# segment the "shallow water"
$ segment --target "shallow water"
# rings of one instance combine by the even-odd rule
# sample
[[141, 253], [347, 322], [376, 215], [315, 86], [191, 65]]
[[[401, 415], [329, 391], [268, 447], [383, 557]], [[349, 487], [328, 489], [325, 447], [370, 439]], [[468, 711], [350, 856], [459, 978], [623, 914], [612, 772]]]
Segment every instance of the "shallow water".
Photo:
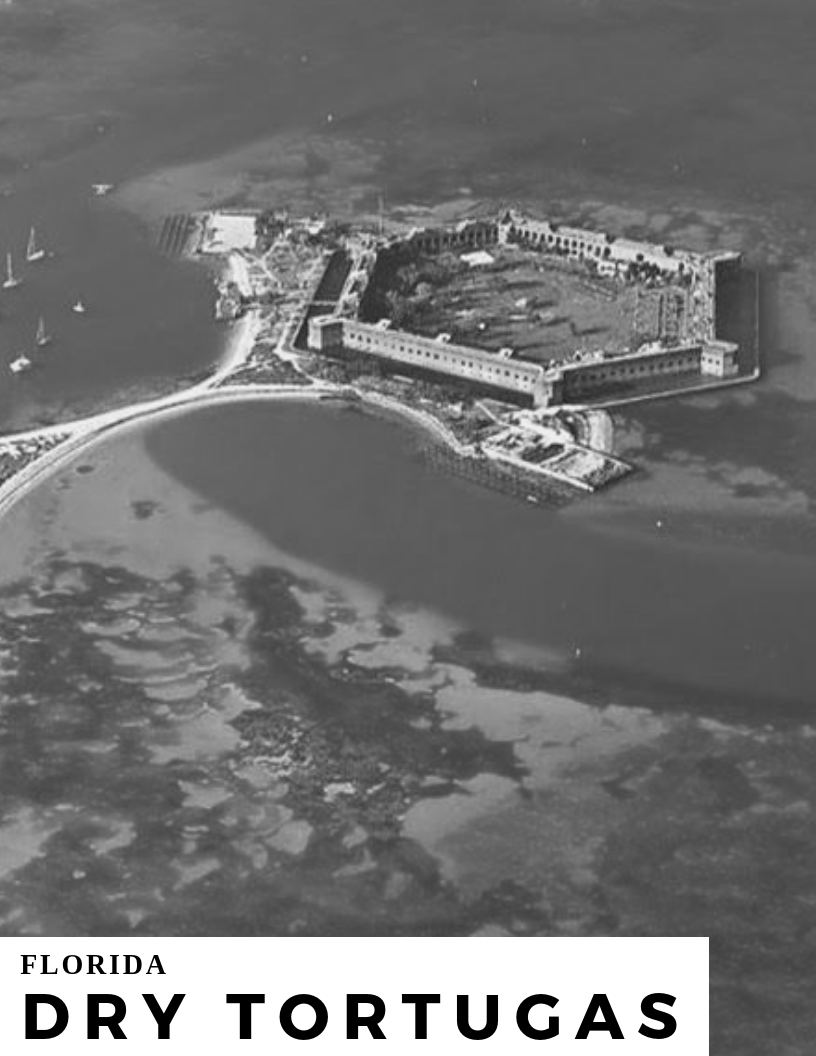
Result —
[[[711, 1038], [720, 1053], [765, 1053], [770, 1024], [785, 1021], [793, 1053], [812, 1030], [807, 934], [813, 870], [814, 727], [772, 707], [723, 709], [721, 695], [684, 685], [671, 694], [659, 680], [637, 695], [630, 681], [587, 685], [570, 656], [473, 633], [473, 627], [404, 602], [405, 588], [389, 597], [275, 546], [268, 524], [236, 507], [232, 513], [162, 472], [149, 457], [142, 428], [85, 454], [9, 514], [0, 558], [0, 845], [14, 850], [0, 855], [0, 934], [312, 934], [711, 935]], [[452, 482], [432, 480], [408, 459], [412, 434], [370, 419], [249, 404], [235, 422], [263, 462], [256, 482], [276, 481], [280, 524], [293, 527], [298, 514], [284, 510], [297, 470], [351, 506], [355, 443], [377, 436], [380, 468], [371, 478], [407, 516], [433, 492], [441, 512]], [[150, 443], [176, 454], [202, 423], [219, 439], [219, 411], [154, 430]], [[371, 529], [390, 527], [371, 500], [361, 514], [344, 510], [339, 525], [365, 524], [365, 539], [385, 552], [393, 543]], [[469, 532], [490, 524], [494, 497], [470, 492], [457, 497], [470, 514]], [[304, 435], [333, 443], [339, 480], [327, 479], [325, 453], [302, 442]], [[747, 979], [763, 989], [763, 1004], [737, 1016]], [[427, 529], [413, 520], [419, 544], [396, 539], [412, 550], [428, 545]], [[312, 521], [323, 513], [320, 498], [311, 500]], [[575, 698], [582, 685], [592, 704]]]
[[411, 433], [357, 413], [328, 411], [323, 407], [278, 408], [258, 404], [245, 407], [237, 420], [232, 408], [216, 408], [160, 425], [148, 435], [149, 449], [160, 465], [216, 506], [227, 510], [290, 554], [376, 586], [400, 602], [417, 603], [448, 613], [487, 636], [520, 639], [555, 653], [580, 654], [579, 668], [603, 681], [654, 679], [676, 687], [739, 698], [746, 707], [765, 701], [771, 711], [786, 704], [810, 705], [816, 677], [810, 631], [816, 612], [816, 569], [811, 552], [795, 556], [729, 545], [721, 539], [688, 541], [669, 517], [662, 529], [641, 517], [615, 521], [615, 532], [604, 531], [604, 499], [576, 518], [525, 506], [434, 472], [417, 456]]

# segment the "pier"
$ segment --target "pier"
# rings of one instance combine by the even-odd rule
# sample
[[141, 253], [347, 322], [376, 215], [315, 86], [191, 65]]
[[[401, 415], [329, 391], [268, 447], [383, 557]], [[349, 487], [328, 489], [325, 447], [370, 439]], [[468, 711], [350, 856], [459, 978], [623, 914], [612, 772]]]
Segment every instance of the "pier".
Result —
[[174, 214], [165, 218], [159, 231], [157, 242], [159, 250], [167, 256], [176, 257], [184, 256], [198, 227], [195, 217], [189, 214]]

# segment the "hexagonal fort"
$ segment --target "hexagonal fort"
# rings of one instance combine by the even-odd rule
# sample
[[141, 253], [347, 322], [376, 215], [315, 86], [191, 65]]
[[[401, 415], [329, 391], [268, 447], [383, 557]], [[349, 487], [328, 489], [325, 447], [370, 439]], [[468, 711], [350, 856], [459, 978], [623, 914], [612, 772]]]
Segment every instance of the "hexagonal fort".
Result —
[[667, 393], [726, 382], [740, 374], [739, 344], [725, 339], [719, 319], [718, 294], [741, 265], [738, 252], [695, 253], [534, 219], [517, 211], [506, 211], [494, 218], [465, 221], [451, 227], [415, 230], [404, 237], [376, 240], [373, 251], [362, 256], [348, 294], [330, 314], [315, 314], [308, 323], [309, 347], [337, 357], [374, 360], [397, 372], [455, 379], [508, 400], [539, 406], [614, 402], [619, 399]]

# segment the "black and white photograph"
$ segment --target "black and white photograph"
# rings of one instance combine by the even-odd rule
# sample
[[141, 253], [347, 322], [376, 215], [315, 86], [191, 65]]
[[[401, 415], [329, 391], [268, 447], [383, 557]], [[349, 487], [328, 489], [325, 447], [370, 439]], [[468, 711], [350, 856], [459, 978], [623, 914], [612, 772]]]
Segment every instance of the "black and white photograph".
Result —
[[796, 0], [0, 0], [0, 940], [92, 937], [72, 953], [128, 952], [127, 939], [708, 938], [711, 1052], [717, 1056], [809, 1056], [816, 1028], [816, 240], [816, 3]]

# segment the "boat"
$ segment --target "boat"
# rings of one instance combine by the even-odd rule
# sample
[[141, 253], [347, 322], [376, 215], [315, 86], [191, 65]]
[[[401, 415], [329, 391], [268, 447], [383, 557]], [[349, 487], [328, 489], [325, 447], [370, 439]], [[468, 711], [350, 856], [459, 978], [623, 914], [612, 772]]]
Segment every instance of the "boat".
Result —
[[72, 305], [72, 311], [78, 314], [85, 314], [87, 310], [86, 306], [84, 304], [80, 299]]
[[34, 227], [31, 227], [27, 248], [26, 259], [30, 262], [34, 262], [41, 261], [45, 256], [45, 251], [37, 247], [36, 238], [36, 233]]
[[29, 370], [32, 366], [32, 362], [24, 353], [20, 353], [9, 365], [9, 370], [15, 374], [19, 374]]
[[52, 343], [52, 338], [46, 330], [44, 318], [40, 317], [38, 324], [35, 342], [38, 347], [42, 348], [47, 346]]
[[9, 252], [6, 257], [6, 277], [3, 283], [3, 289], [13, 289], [20, 285], [21, 280], [14, 275], [12, 257], [11, 253]]

